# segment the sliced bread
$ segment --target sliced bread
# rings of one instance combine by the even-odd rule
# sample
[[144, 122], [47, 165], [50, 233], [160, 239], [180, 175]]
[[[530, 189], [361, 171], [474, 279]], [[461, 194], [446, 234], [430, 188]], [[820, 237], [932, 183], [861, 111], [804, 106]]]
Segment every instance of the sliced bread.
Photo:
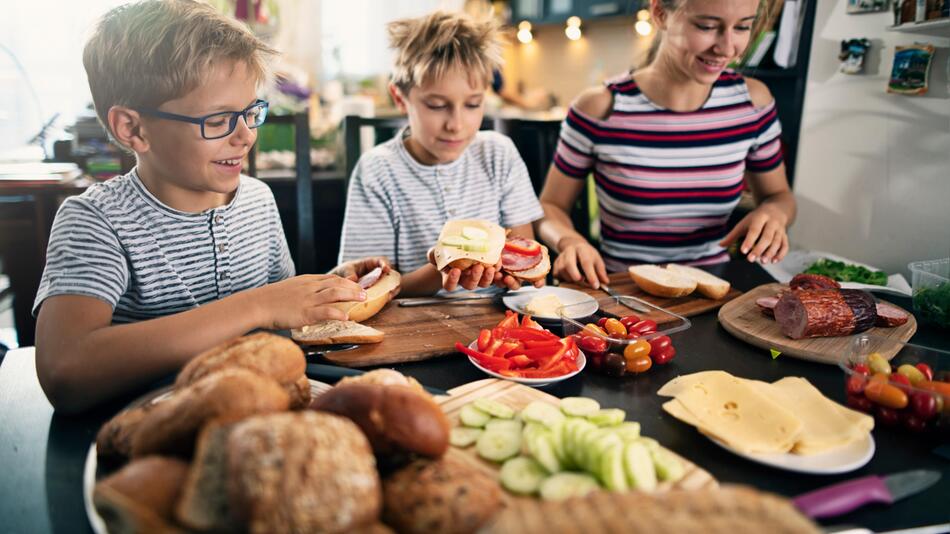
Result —
[[360, 344], [379, 343], [385, 338], [383, 332], [368, 326], [352, 321], [327, 320], [319, 323], [292, 330], [292, 338], [299, 343], [309, 345], [320, 345], [350, 343]]
[[660, 267], [655, 265], [637, 265], [628, 267], [628, 272], [635, 283], [647, 293], [661, 297], [674, 298], [688, 295], [696, 289], [698, 283], [694, 279]]
[[703, 270], [693, 267], [675, 264], [667, 264], [666, 269], [683, 276], [691, 278], [697, 282], [697, 291], [708, 298], [718, 300], [726, 296], [730, 289], [730, 283]]

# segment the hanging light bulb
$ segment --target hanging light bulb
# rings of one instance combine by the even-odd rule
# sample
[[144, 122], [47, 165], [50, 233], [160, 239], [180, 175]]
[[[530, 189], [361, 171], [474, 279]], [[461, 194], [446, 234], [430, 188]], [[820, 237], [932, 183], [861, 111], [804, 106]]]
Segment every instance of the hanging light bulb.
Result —
[[532, 27], [530, 22], [526, 21], [522, 21], [518, 26], [517, 38], [521, 43], [525, 44], [529, 43], [533, 40], [533, 36], [531, 30]]
[[581, 23], [581, 19], [576, 16], [572, 16], [567, 19], [565, 30], [565, 34], [570, 40], [575, 41], [580, 39], [582, 35], [582, 32], [580, 27]]
[[636, 16], [638, 21], [644, 21], [649, 20], [650, 16], [650, 12], [646, 9], [642, 9], [637, 12], [637, 16]]
[[636, 32], [642, 36], [648, 36], [652, 31], [652, 25], [649, 21], [645, 20], [640, 20], [635, 23], [635, 28]]

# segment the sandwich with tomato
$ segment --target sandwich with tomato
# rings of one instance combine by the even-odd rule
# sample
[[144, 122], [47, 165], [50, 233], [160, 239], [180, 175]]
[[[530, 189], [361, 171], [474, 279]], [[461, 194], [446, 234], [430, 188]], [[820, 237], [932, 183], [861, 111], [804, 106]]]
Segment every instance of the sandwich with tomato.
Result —
[[438, 269], [452, 268], [467, 269], [478, 263], [492, 268], [501, 261], [501, 271], [522, 282], [534, 283], [544, 278], [552, 268], [547, 248], [535, 240], [521, 237], [508, 237], [506, 231], [500, 226], [492, 222], [478, 219], [449, 220], [441, 231], [437, 245], [433, 249], [433, 258]]

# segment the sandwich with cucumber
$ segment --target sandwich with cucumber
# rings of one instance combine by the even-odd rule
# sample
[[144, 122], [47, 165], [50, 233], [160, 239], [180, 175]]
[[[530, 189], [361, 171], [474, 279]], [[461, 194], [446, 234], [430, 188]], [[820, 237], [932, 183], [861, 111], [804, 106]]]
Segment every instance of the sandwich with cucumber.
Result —
[[505, 229], [495, 223], [479, 219], [460, 219], [447, 221], [440, 234], [438, 242], [431, 252], [437, 269], [456, 268], [465, 270], [479, 263], [487, 267], [496, 267], [500, 262], [502, 272], [524, 282], [535, 282], [544, 278], [552, 268], [547, 248], [535, 240], [516, 236], [509, 237]]

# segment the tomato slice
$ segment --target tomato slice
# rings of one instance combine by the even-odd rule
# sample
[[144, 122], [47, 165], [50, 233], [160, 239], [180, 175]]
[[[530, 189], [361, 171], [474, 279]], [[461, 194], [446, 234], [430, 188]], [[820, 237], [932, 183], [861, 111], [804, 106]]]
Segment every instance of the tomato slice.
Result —
[[[531, 240], [529, 244], [524, 245], [518, 242], [506, 241], [504, 248], [506, 250], [524, 256], [536, 256], [541, 253], [541, 248], [538, 242]], [[525, 239], [524, 241], [529, 241]]]

